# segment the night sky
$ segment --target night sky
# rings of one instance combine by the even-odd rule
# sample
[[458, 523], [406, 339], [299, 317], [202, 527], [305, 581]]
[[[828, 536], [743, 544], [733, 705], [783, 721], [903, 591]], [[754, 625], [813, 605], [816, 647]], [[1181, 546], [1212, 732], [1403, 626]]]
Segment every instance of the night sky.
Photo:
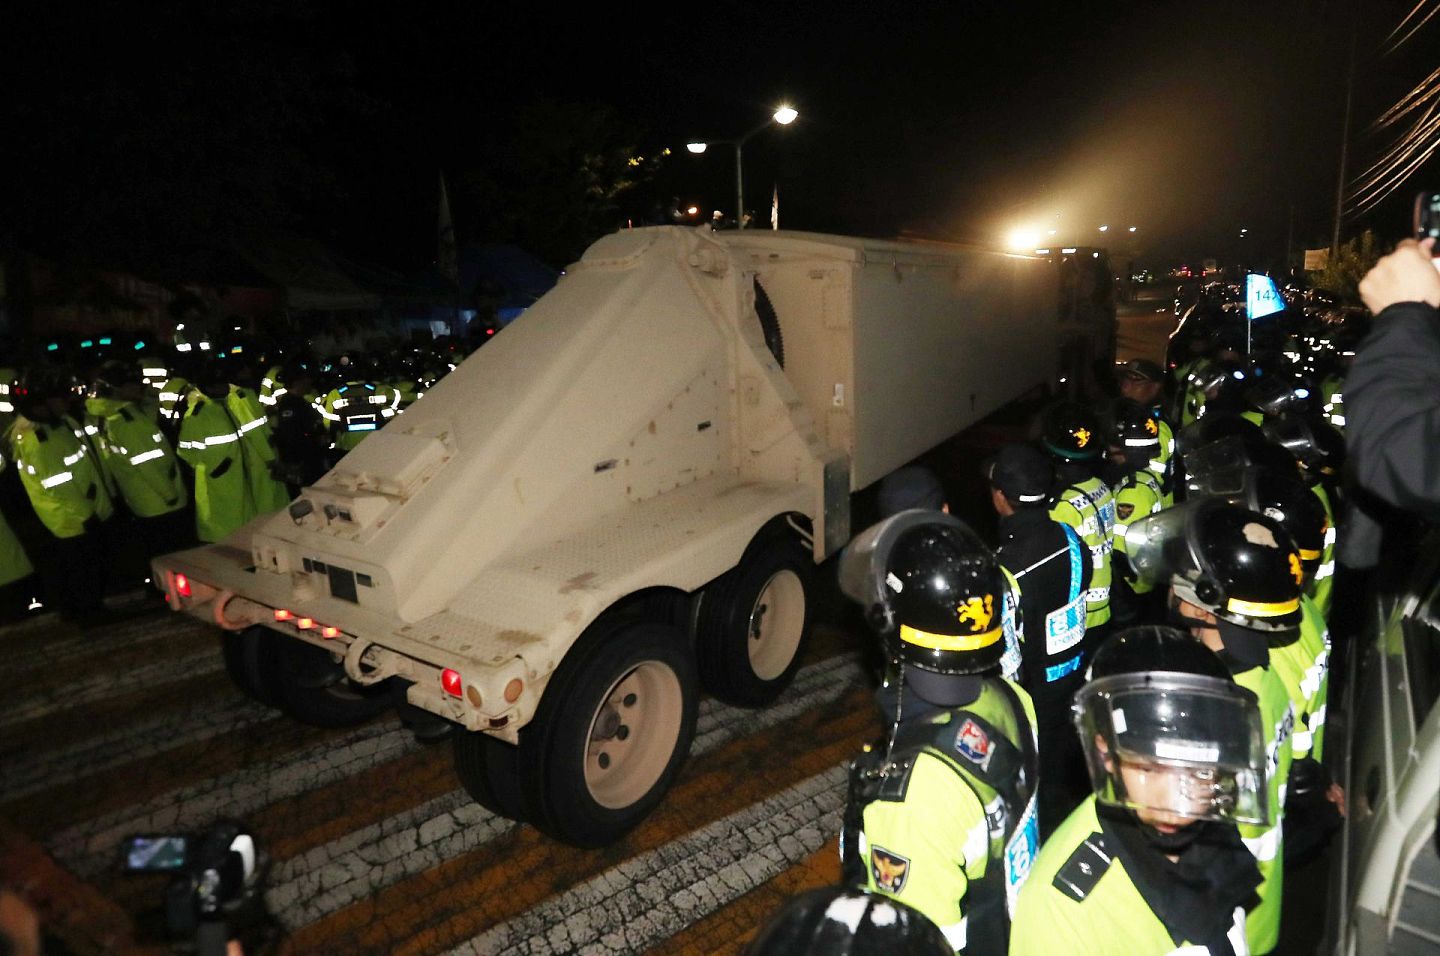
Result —
[[[1138, 228], [1125, 253], [1159, 264], [1202, 255], [1279, 262], [1287, 245], [1328, 245], [1350, 38], [1357, 42], [1354, 156], [1374, 156], [1386, 139], [1363, 132], [1368, 121], [1440, 64], [1440, 16], [1396, 53], [1380, 57], [1381, 40], [1415, 3], [1380, 0], [1022, 4], [1014, 2], [603, 4], [560, 17], [554, 4], [523, 10], [482, 3], [345, 4], [300, 0], [195, 4], [178, 0], [78, 4], [17, 0], [0, 17], [9, 173], [0, 187], [0, 242], [52, 255], [152, 268], [199, 260], [228, 235], [277, 228], [321, 238], [360, 259], [409, 274], [434, 258], [437, 179], [445, 171], [461, 240], [516, 239], [558, 260], [625, 220], [644, 222], [670, 200], [733, 211], [733, 157], [725, 148], [694, 158], [682, 148], [688, 139], [733, 137], [756, 126], [783, 100], [801, 111], [794, 126], [763, 131], [745, 145], [747, 204], [767, 216], [771, 189], [778, 186], [784, 228], [999, 243], [1017, 225], [1057, 229], [1057, 241], [1098, 241], [1097, 225]], [[576, 224], [565, 158], [590, 147], [645, 156], [647, 179]], [[1347, 236], [1368, 224], [1390, 240], [1404, 233], [1415, 189], [1440, 186], [1440, 164], [1433, 160], [1369, 215], [1346, 225]]]

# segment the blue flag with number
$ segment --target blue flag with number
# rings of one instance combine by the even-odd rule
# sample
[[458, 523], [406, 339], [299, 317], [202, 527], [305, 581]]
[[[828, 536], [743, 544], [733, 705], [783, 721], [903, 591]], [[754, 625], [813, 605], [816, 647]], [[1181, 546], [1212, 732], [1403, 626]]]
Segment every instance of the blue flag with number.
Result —
[[1247, 319], [1253, 320], [1285, 310], [1285, 303], [1274, 280], [1267, 276], [1256, 274], [1248, 274], [1246, 278], [1246, 309]]

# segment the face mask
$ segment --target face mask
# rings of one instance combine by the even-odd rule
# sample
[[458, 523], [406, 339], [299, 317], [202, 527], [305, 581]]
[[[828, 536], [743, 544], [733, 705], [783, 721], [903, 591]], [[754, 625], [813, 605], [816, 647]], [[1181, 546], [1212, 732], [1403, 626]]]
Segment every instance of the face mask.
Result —
[[1265, 634], [1241, 627], [1221, 618], [1217, 623], [1223, 647], [1218, 654], [1232, 674], [1239, 674], [1257, 667], [1269, 666], [1269, 641]]
[[1163, 833], [1141, 823], [1139, 829], [1145, 840], [1149, 845], [1166, 854], [1177, 854], [1185, 850], [1203, 833], [1204, 821], [1196, 821], [1181, 827], [1172, 833]]

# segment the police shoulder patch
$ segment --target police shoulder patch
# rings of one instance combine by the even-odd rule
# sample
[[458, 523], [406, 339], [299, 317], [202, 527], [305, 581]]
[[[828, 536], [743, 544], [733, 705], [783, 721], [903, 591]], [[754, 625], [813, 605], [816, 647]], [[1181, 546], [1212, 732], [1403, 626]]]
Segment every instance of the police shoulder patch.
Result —
[[955, 736], [955, 749], [961, 756], [983, 768], [988, 765], [992, 750], [990, 738], [984, 729], [972, 719], [967, 718]]
[[872, 845], [870, 855], [871, 874], [877, 888], [885, 892], [898, 895], [903, 889], [908, 879], [909, 859], [877, 845]]
[[1084, 901], [1110, 866], [1113, 859], [1100, 832], [1094, 832], [1079, 845], [1057, 872], [1052, 882], [1053, 887], [1077, 902]]

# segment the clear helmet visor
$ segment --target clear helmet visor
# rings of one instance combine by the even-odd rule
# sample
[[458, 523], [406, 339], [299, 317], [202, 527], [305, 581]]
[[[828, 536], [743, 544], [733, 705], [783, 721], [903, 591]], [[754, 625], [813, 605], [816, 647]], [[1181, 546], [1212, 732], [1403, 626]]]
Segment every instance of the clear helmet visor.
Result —
[[[1230, 492], [1230, 485], [1239, 481], [1237, 475], [1252, 464], [1241, 437], [1232, 435], [1197, 448], [1187, 450], [1184, 454], [1188, 490], [1206, 494], [1226, 494]], [[1212, 490], [1217, 486], [1227, 490]]]
[[1125, 532], [1125, 542], [1128, 560], [1139, 578], [1155, 586], [1167, 586], [1173, 577], [1190, 573], [1198, 566], [1191, 554], [1185, 532], [1187, 519], [1194, 508], [1196, 502], [1188, 502], [1161, 511], [1130, 523]]
[[1117, 675], [1093, 680], [1075, 695], [1074, 720], [1085, 750], [1094, 790], [1100, 803], [1136, 811], [1143, 822], [1182, 825], [1201, 820], [1268, 825], [1271, 819], [1265, 776], [1266, 758], [1258, 701], [1249, 691], [1221, 678], [1179, 673], [1153, 672]]
[[948, 524], [962, 528], [966, 527], [958, 519], [945, 513], [921, 509], [910, 509], [896, 514], [871, 526], [852, 539], [841, 554], [837, 572], [839, 586], [843, 594], [860, 604], [872, 626], [883, 633], [894, 628], [893, 612], [885, 577], [895, 543], [905, 532], [913, 528], [936, 524]]

